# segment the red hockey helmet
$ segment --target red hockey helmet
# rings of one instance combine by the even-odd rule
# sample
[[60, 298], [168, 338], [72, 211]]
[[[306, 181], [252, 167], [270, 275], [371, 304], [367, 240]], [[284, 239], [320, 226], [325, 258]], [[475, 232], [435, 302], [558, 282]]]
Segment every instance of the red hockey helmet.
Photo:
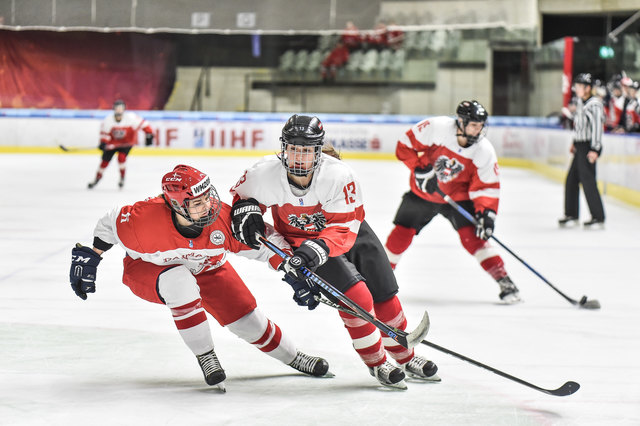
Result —
[[[198, 227], [203, 227], [212, 224], [217, 218], [221, 209], [221, 202], [215, 187], [211, 184], [209, 176], [190, 166], [184, 165], [178, 165], [170, 172], [164, 175], [162, 179], [162, 189], [165, 200], [172, 210], [194, 224]], [[207, 215], [197, 219], [193, 219], [188, 212], [188, 205], [189, 201], [202, 196], [206, 194], [209, 198], [211, 207]]]

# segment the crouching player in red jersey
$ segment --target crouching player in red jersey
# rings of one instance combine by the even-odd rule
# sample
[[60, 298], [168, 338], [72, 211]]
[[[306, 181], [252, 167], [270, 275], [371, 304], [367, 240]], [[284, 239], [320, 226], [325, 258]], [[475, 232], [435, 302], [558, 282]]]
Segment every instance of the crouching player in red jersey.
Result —
[[[496, 152], [488, 139], [483, 136], [488, 113], [478, 101], [462, 101], [456, 109], [457, 119], [443, 116], [426, 119], [409, 129], [397, 143], [396, 156], [412, 170], [410, 189], [403, 197], [393, 222], [395, 227], [388, 236], [385, 247], [391, 263], [394, 268], [417, 234], [438, 214], [444, 215], [458, 233], [463, 246], [497, 282], [500, 288], [499, 299], [508, 304], [521, 302], [519, 291], [506, 272], [503, 260], [488, 241], [493, 232], [498, 208], [500, 185]], [[477, 218], [478, 226], [474, 226], [435, 191], [437, 187]]]
[[[294, 301], [311, 309], [315, 308], [319, 302], [313, 297], [320, 292], [316, 286], [297, 276], [296, 267], [304, 266], [316, 272], [352, 300], [384, 322], [394, 327], [405, 330], [408, 323], [397, 295], [398, 286], [381, 243], [364, 218], [364, 209], [360, 184], [352, 169], [345, 163], [323, 151], [325, 131], [318, 117], [292, 115], [282, 129], [280, 156], [268, 156], [248, 169], [231, 191], [234, 196], [233, 215], [234, 237], [259, 250], [261, 245], [256, 238], [256, 233], [265, 235], [265, 225], [261, 214], [271, 207], [275, 228], [294, 249], [293, 256], [285, 266], [285, 280], [295, 289]], [[427, 381], [440, 381], [435, 364], [400, 345], [392, 339], [380, 333], [374, 325], [341, 311], [340, 316], [353, 342], [354, 348], [373, 376], [384, 386], [405, 389], [405, 372], [415, 378]], [[400, 365], [396, 366], [387, 361], [386, 352]]]
[[[123, 281], [135, 295], [150, 302], [164, 304], [169, 308], [181, 337], [196, 357], [208, 384], [217, 385], [224, 391], [225, 373], [214, 351], [214, 345], [205, 311], [212, 315], [220, 324], [265, 353], [302, 372], [314, 376], [322, 376], [328, 373], [328, 363], [323, 359], [297, 351], [292, 341], [258, 309], [255, 298], [226, 259], [227, 252], [237, 253], [250, 258], [266, 261], [275, 269], [280, 266], [281, 258], [270, 253], [266, 248], [256, 252], [232, 237], [230, 207], [222, 202], [208, 176], [190, 166], [179, 165], [162, 178], [162, 195], [113, 210], [100, 219], [94, 231], [93, 249], [79, 244], [73, 249], [70, 275], [71, 285], [76, 294], [84, 300], [88, 293], [95, 292], [96, 269], [103, 253], [117, 243], [125, 249]], [[285, 244], [283, 237], [271, 229], [267, 233], [270, 240], [279, 245]]]

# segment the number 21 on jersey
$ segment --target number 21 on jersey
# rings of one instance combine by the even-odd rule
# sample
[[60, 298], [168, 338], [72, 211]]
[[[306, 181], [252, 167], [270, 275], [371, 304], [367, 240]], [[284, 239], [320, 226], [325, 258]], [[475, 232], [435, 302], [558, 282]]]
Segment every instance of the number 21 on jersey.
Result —
[[355, 183], [352, 181], [343, 187], [343, 192], [345, 196], [345, 201], [347, 205], [355, 202], [356, 200], [355, 196], [356, 190]]

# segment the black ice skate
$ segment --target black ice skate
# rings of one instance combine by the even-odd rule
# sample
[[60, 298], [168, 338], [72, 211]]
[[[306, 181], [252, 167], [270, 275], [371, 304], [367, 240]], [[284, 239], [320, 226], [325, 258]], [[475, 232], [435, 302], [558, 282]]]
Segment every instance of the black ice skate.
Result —
[[519, 295], [519, 291], [508, 275], [497, 281], [500, 287], [501, 291], [499, 294], [500, 299], [507, 304], [513, 304], [518, 303], [522, 301]]
[[118, 185], [120, 189], [123, 188], [124, 184], [124, 177], [121, 177], [119, 181]]
[[316, 377], [333, 377], [333, 374], [328, 371], [329, 365], [325, 359], [308, 355], [298, 351], [294, 360], [290, 363], [288, 365], [301, 372]]
[[596, 219], [592, 218], [591, 220], [583, 223], [584, 229], [604, 229], [604, 220], [602, 219]]
[[370, 374], [376, 378], [383, 386], [402, 390], [406, 390], [407, 388], [405, 381], [405, 374], [401, 368], [394, 366], [387, 361], [377, 367], [369, 367]]
[[222, 368], [213, 349], [212, 350], [204, 354], [196, 356], [199, 364], [203, 372], [206, 383], [211, 386], [217, 385], [221, 391], [226, 392], [226, 390], [223, 382], [226, 378], [226, 374]]
[[560, 227], [572, 227], [577, 225], [578, 223], [578, 219], [577, 217], [569, 216], [564, 216], [558, 220], [558, 223]]
[[410, 378], [413, 378], [431, 382], [440, 382], [441, 378], [437, 374], [438, 368], [435, 363], [424, 358], [416, 355], [408, 363], [401, 365], [401, 366]]
[[88, 183], [87, 187], [89, 188], [87, 189], [91, 189], [97, 185], [100, 180], [101, 179], [96, 179], [92, 182]]

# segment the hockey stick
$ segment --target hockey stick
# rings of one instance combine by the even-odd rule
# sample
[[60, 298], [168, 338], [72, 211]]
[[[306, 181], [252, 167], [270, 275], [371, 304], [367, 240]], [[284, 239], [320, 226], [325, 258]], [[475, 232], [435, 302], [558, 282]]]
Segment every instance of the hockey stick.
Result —
[[[455, 357], [492, 372], [493, 373], [543, 393], [555, 396], [567, 396], [576, 392], [580, 387], [579, 383], [572, 381], [567, 381], [560, 387], [556, 389], [546, 389], [533, 384], [475, 360], [426, 340], [421, 340], [420, 343]], [[363, 318], [355, 312], [322, 297], [318, 299], [320, 302], [339, 310], [357, 317]]]
[[[322, 278], [304, 266], [298, 269], [309, 279], [323, 290], [341, 302], [349, 308], [353, 313], [358, 312], [358, 317], [372, 324], [391, 338], [404, 347], [410, 349], [417, 345], [424, 338], [428, 332], [430, 324], [428, 314], [426, 310], [421, 321], [416, 329], [409, 333], [394, 327], [390, 326], [379, 320], [346, 296]], [[284, 261], [288, 261], [292, 257], [262, 236], [258, 236], [260, 242], [283, 259]]]
[[[508, 252], [542, 280], [571, 304], [580, 308], [589, 309], [600, 309], [601, 305], [597, 299], [588, 300], [586, 294], [578, 301], [566, 295], [515, 253], [493, 235], [489, 236], [494, 240]], [[468, 212], [446, 194], [440, 189], [440, 188], [436, 188], [436, 192], [443, 197], [444, 200], [455, 209], [475, 226], [478, 224], [477, 220]]]
[[67, 152], [74, 152], [87, 151], [99, 149], [96, 147], [68, 147], [64, 145], [60, 144], [59, 147], [62, 151]]

